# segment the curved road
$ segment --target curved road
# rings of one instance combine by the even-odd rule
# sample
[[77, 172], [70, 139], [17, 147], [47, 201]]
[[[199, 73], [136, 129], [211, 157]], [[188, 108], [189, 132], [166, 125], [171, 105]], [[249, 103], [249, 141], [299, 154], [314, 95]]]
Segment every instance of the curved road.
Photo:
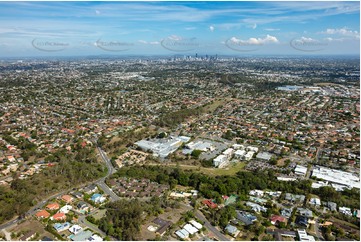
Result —
[[[108, 194], [113, 201], [116, 201], [120, 199], [105, 183], [105, 179], [111, 175], [112, 174], [116, 172], [116, 170], [111, 163], [110, 159], [107, 156], [103, 150], [98, 146], [97, 147], [98, 151], [102, 159], [105, 163], [108, 170], [106, 176], [94, 182], [89, 182], [85, 184], [79, 185], [65, 191], [59, 192], [47, 198], [39, 203], [33, 207], [25, 214], [25, 218], [16, 217], [9, 221], [0, 225], [0, 230], [5, 229], [17, 223], [21, 222], [26, 219], [26, 217], [35, 215], [36, 211], [41, 208], [50, 200], [57, 197], [65, 194], [71, 191], [72, 189], [77, 188], [85, 187], [91, 183], [97, 184], [106, 194]], [[96, 139], [94, 142], [96, 145]]]
[[[216, 228], [210, 224], [210, 223], [204, 215], [198, 210], [196, 210], [194, 214], [196, 218], [204, 222], [204, 226], [216, 236], [214, 237], [217, 237], [219, 241], [229, 241], [229, 239]], [[194, 209], [193, 207], [185, 204], [182, 204], [180, 205], [188, 209]]]

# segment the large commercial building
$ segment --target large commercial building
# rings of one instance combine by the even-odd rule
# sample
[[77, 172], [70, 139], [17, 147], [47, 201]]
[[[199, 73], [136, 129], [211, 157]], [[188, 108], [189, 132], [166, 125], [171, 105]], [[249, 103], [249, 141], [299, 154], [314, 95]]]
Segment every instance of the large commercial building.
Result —
[[344, 186], [348, 188], [356, 188], [360, 189], [360, 177], [348, 172], [332, 169], [320, 166], [315, 166], [313, 169], [312, 176], [329, 182]]
[[136, 145], [143, 150], [148, 151], [152, 151], [155, 156], [162, 158], [164, 158], [178, 149], [182, 144], [183, 143], [188, 140], [188, 142], [190, 138], [182, 136], [180, 137], [175, 137], [171, 136], [168, 138], [159, 139], [145, 140], [141, 140], [135, 143], [135, 145]]

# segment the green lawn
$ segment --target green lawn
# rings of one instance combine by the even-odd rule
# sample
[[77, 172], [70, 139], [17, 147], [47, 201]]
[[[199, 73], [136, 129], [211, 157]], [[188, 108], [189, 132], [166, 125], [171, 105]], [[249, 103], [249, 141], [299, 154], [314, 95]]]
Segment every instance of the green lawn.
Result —
[[217, 99], [212, 102], [214, 103], [210, 103], [206, 105], [203, 109], [205, 112], [212, 113], [221, 105], [222, 105], [229, 101], [232, 98], [227, 98], [227, 97], [223, 99]]

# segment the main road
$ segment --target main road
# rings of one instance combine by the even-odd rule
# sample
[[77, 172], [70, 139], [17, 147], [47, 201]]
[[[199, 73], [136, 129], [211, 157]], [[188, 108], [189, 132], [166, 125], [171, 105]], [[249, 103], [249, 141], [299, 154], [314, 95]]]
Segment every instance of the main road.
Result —
[[[213, 226], [211, 224], [203, 214], [198, 210], [197, 209], [194, 213], [195, 217], [204, 223], [204, 226], [216, 236], [219, 241], [229, 241], [229, 239], [216, 228]], [[181, 206], [182, 206], [188, 209], [194, 209], [193, 207], [182, 203]]]
[[116, 170], [113, 166], [110, 160], [107, 156], [105, 152], [98, 146], [97, 148], [100, 155], [100, 156], [105, 163], [108, 171], [107, 174], [104, 178], [100, 179], [96, 182], [95, 182], [105, 193], [109, 195], [112, 201], [118, 201], [120, 198], [106, 185], [105, 180], [105, 179], [111, 175], [116, 172]]

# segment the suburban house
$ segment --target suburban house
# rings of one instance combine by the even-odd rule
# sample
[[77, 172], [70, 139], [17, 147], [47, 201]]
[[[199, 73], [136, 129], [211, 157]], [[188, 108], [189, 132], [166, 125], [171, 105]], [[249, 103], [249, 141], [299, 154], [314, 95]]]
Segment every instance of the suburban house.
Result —
[[251, 202], [246, 202], [246, 205], [250, 207], [251, 207], [252, 210], [258, 213], [261, 212], [266, 212], [267, 210], [267, 208], [258, 204]]
[[325, 202], [324, 205], [328, 207], [330, 210], [331, 211], [337, 211], [337, 204], [333, 202]]
[[72, 196], [68, 195], [64, 195], [60, 198], [67, 203], [71, 203], [74, 199]]
[[287, 218], [291, 217], [292, 211], [292, 209], [288, 208], [283, 208], [281, 211], [281, 215]]
[[63, 206], [62, 208], [60, 208], [59, 212], [62, 213], [63, 213], [67, 214], [72, 208], [72, 206], [68, 205]]
[[306, 227], [307, 228], [309, 223], [308, 222], [308, 218], [304, 216], [297, 216], [295, 221], [296, 223], [297, 224], [303, 227]]
[[73, 192], [75, 193], [71, 193], [77, 198], [82, 198], [83, 197], [83, 193], [79, 192]]
[[75, 224], [75, 225], [72, 226], [68, 229], [71, 233], [76, 234], [83, 230], [84, 229], [80, 226]]
[[315, 241], [315, 238], [313, 236], [306, 234], [308, 233], [304, 230], [298, 230], [297, 233], [298, 231], [298, 236], [300, 241]]
[[84, 188], [84, 192], [87, 194], [90, 194], [98, 191], [98, 187], [97, 186], [93, 184], [94, 185], [87, 186], [89, 187]]
[[89, 208], [88, 204], [82, 201], [81, 201], [77, 204], [77, 208], [80, 210], [88, 210]]
[[297, 210], [299, 214], [308, 218], [312, 218], [313, 216], [313, 212], [310, 210], [306, 208], [297, 208]]
[[39, 211], [34, 215], [38, 218], [48, 218], [50, 215], [50, 213], [45, 210], [41, 210]]
[[72, 225], [68, 222], [64, 222], [66, 223], [55, 223], [53, 226], [53, 227], [57, 232], [61, 232], [66, 230], [70, 228], [69, 227]]
[[273, 225], [277, 225], [281, 223], [281, 222], [286, 223], [287, 219], [285, 217], [278, 215], [272, 215], [270, 219], [270, 220]]
[[269, 234], [273, 235], [276, 241], [281, 241], [285, 240], [282, 238], [285, 237], [290, 238], [286, 240], [290, 241], [292, 237], [292, 240], [295, 240], [296, 236], [296, 232], [287, 230], [277, 229], [267, 229], [266, 233]]
[[60, 207], [61, 206], [57, 203], [50, 203], [52, 204], [48, 204], [46, 207], [46, 209], [51, 210], [58, 210]]
[[161, 236], [163, 236], [167, 230], [172, 224], [170, 221], [164, 220], [158, 217], [156, 218], [152, 221], [152, 222], [158, 225], [159, 227], [156, 231], [156, 233], [160, 235]]
[[57, 213], [51, 217], [51, 220], [57, 220], [58, 221], [67, 219], [66, 218], [66, 217], [65, 213]]
[[95, 234], [94, 234], [85, 241], [103, 241], [103, 239], [99, 236]]
[[246, 226], [249, 225], [253, 224], [253, 222], [257, 220], [257, 217], [249, 213], [242, 211], [237, 210], [236, 212], [237, 214], [237, 219], [245, 224]]
[[304, 195], [297, 195], [289, 193], [286, 193], [285, 196], [285, 200], [290, 201], [288, 202], [296, 203], [294, 202], [301, 203], [302, 205], [303, 201], [304, 203], [305, 197]]
[[30, 231], [26, 233], [18, 240], [23, 241], [29, 241], [33, 240], [33, 239], [36, 235], [37, 234], [33, 231]]
[[210, 208], [214, 209], [218, 207], [218, 205], [214, 203], [211, 199], [206, 199], [208, 200], [203, 200], [202, 202], [203, 204], [208, 206]]
[[93, 194], [91, 198], [91, 202], [92, 201], [95, 203], [101, 203], [105, 201], [107, 199], [100, 194], [98, 193], [95, 194]]
[[230, 224], [228, 224], [225, 228], [225, 230], [226, 232], [234, 237], [237, 237], [240, 232], [237, 228], [237, 227], [234, 226]]
[[68, 237], [69, 238], [73, 241], [85, 241], [91, 237], [93, 235], [91, 231], [87, 230], [83, 231], [82, 231], [76, 234], [73, 234]]
[[316, 206], [320, 206], [321, 204], [321, 200], [318, 198], [311, 198], [309, 202], [310, 204]]

